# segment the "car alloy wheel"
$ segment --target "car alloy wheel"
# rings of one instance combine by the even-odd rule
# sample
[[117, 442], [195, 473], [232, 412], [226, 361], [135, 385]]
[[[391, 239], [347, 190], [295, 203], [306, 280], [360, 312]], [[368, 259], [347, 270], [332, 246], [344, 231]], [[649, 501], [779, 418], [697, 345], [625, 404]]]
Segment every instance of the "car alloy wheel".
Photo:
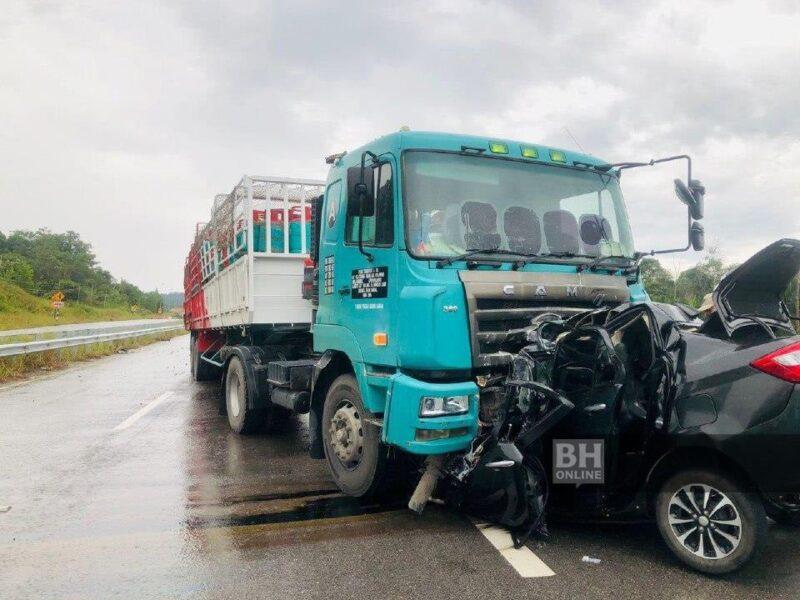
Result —
[[725, 493], [707, 484], [688, 484], [677, 490], [670, 499], [668, 520], [671, 531], [677, 540], [686, 550], [703, 559], [717, 560], [729, 556], [739, 547], [742, 537], [742, 521], [737, 507]]

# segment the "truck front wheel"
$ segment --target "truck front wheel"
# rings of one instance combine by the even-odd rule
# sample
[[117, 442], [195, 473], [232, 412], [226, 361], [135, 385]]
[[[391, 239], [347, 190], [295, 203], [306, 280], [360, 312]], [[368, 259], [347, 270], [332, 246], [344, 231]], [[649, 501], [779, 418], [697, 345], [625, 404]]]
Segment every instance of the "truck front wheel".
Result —
[[328, 390], [323, 407], [322, 432], [324, 451], [335, 483], [345, 494], [356, 497], [370, 496], [376, 493], [382, 486], [387, 464], [387, 448], [380, 442], [380, 427], [365, 420], [367, 413], [364, 408], [358, 385], [354, 377], [350, 375], [342, 375], [337, 378]]
[[238, 356], [233, 356], [229, 362], [225, 377], [224, 386], [227, 416], [231, 429], [238, 433], [246, 434], [259, 432], [265, 425], [265, 414], [263, 410], [248, 408], [248, 397], [249, 391], [243, 363]]

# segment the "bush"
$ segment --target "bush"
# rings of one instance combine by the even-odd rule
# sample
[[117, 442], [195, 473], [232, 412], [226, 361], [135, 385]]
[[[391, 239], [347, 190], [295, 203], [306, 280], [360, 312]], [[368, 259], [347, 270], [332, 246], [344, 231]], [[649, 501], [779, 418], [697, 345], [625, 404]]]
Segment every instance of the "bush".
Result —
[[30, 293], [35, 292], [34, 277], [34, 271], [32, 265], [21, 255], [14, 253], [10, 253], [0, 255], [0, 278], [21, 288]]

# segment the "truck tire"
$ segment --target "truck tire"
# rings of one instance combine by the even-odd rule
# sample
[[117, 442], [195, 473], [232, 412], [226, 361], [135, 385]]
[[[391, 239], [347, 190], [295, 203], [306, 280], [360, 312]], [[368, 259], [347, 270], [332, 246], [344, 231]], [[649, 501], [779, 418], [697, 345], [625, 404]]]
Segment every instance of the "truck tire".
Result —
[[341, 375], [333, 382], [328, 391], [324, 402], [322, 420], [322, 432], [324, 453], [334, 480], [341, 491], [349, 496], [361, 497], [374, 495], [380, 490], [384, 482], [387, 465], [387, 448], [381, 443], [379, 427], [363, 419], [367, 413], [363, 405], [358, 384], [352, 375]]
[[190, 365], [192, 380], [200, 382], [217, 380], [220, 376], [220, 369], [200, 359], [200, 352], [198, 348], [198, 343], [195, 334], [190, 335]]
[[692, 469], [677, 473], [663, 485], [658, 495], [656, 505], [656, 519], [661, 535], [674, 554], [687, 565], [700, 572], [718, 575], [732, 572], [740, 568], [757, 554], [765, 538], [767, 525], [765, 509], [759, 497], [744, 491], [734, 479], [716, 471], [705, 469]]
[[255, 433], [262, 430], [265, 424], [265, 410], [248, 408], [248, 385], [243, 363], [238, 356], [233, 356], [229, 361], [225, 376], [224, 389], [227, 416], [231, 429], [237, 433], [246, 434]]

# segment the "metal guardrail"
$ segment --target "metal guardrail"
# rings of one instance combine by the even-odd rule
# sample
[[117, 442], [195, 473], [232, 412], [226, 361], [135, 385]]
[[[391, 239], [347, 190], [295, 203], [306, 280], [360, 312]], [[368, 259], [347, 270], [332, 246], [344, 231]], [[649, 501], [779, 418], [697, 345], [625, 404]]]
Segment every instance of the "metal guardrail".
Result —
[[12, 343], [0, 345], [0, 357], [19, 355], [84, 345], [137, 337], [182, 329], [184, 325], [180, 320], [165, 325], [163, 319], [147, 326], [141, 323], [137, 323], [133, 326], [129, 325], [125, 327], [124, 322], [111, 326], [107, 324], [103, 327], [92, 329], [88, 326], [79, 330], [70, 329], [56, 332], [60, 336], [52, 339], [39, 339]]

